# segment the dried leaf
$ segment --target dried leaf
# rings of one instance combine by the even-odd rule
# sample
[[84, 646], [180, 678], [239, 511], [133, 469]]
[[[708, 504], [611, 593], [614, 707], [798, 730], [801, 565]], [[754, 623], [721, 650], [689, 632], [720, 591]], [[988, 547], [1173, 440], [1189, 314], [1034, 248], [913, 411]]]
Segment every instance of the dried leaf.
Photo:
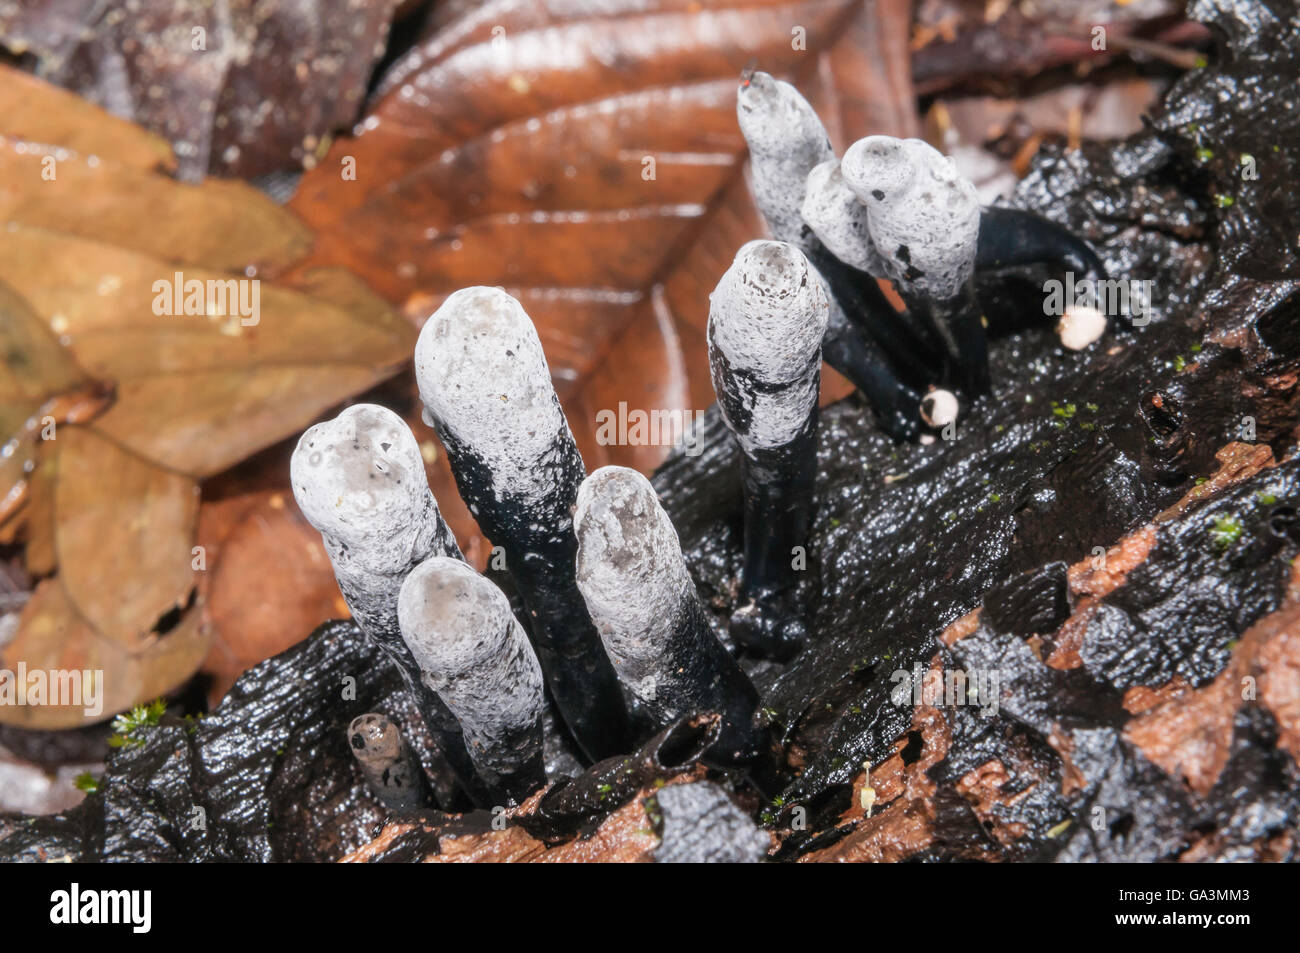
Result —
[[27, 483], [35, 465], [36, 447], [47, 419], [59, 423], [70, 416], [87, 419], [104, 404], [102, 390], [80, 369], [64, 346], [24, 300], [10, 288], [0, 282], [0, 387], [0, 484], [0, 525], [4, 525], [18, 510], [24, 500]]
[[[73, 154], [58, 143], [45, 147], [0, 140], [0, 255], [0, 354], [0, 420], [10, 452], [0, 459], [0, 491], [15, 503], [0, 514], [2, 538], [23, 540], [28, 570], [47, 578], [28, 603], [3, 658], [33, 668], [103, 668], [108, 679], [106, 707], [98, 716], [69, 709], [22, 710], [12, 718], [29, 726], [54, 727], [102, 718], [176, 687], [195, 671], [207, 652], [209, 618], [194, 600], [193, 544], [199, 506], [198, 482], [305, 428], [326, 408], [378, 382], [410, 358], [415, 330], [354, 277], [337, 269], [300, 269], [291, 283], [250, 278], [245, 267], [282, 270], [308, 246], [309, 234], [295, 217], [243, 184], [210, 182], [188, 187], [135, 163], [120, 165]], [[321, 585], [298, 592], [299, 579], [265, 571], [276, 559], [250, 543], [228, 550], [218, 616], [229, 628], [260, 622], [295, 640], [312, 627], [302, 616], [261, 619], [234, 611], [251, 578], [302, 597], [285, 607], [314, 602]]]
[[[200, 186], [186, 185], [154, 173], [71, 152], [60, 146], [45, 146], [0, 135], [0, 220], [57, 231], [142, 252], [168, 262], [202, 265], [213, 269], [243, 272], [247, 268], [275, 270], [303, 256], [310, 243], [310, 234], [299, 221], [252, 187], [238, 182], [207, 181]], [[141, 214], [148, 214], [148, 228], [141, 228]], [[0, 118], [0, 129], [8, 133], [8, 123]]]
[[57, 143], [74, 152], [139, 170], [171, 169], [174, 165], [171, 149], [166, 141], [123, 119], [113, 116], [84, 99], [8, 66], [0, 65], [0, 114], [6, 134], [18, 139], [41, 143]]
[[324, 621], [349, 615], [318, 532], [307, 523], [287, 491], [265, 491], [204, 503], [200, 514], [198, 540], [206, 558], [206, 570], [199, 574], [200, 591], [215, 635], [204, 669], [215, 677], [212, 694], [219, 698], [238, 675], [251, 666], [290, 647]]
[[[209, 476], [311, 423], [322, 410], [382, 379], [413, 347], [413, 331], [405, 322], [370, 299], [364, 312], [356, 309], [368, 296], [352, 282], [349, 310], [293, 290], [260, 283], [258, 324], [244, 327], [239, 316], [154, 314], [155, 281], [174, 287], [174, 267], [138, 253], [45, 230], [15, 227], [0, 232], [0, 280], [9, 281], [45, 319], [63, 329], [80, 364], [98, 377], [117, 382], [116, 402], [96, 423], [100, 432], [160, 466], [196, 477]], [[187, 267], [184, 280], [228, 280], [230, 275]]]
[[69, 597], [82, 616], [93, 621], [99, 634], [133, 652], [146, 643], [161, 616], [185, 604], [193, 587], [191, 548], [199, 501], [197, 483], [192, 479], [154, 466], [87, 427], [60, 428], [57, 439], [59, 458], [55, 488], [55, 542], [60, 576]]
[[35, 54], [40, 75], [160, 134], [175, 146], [182, 177], [195, 182], [208, 173], [249, 177], [310, 162], [320, 141], [330, 132], [351, 122], [360, 108], [371, 69], [382, 54], [397, 0], [339, 3], [274, 0], [138, 0], [126, 5], [101, 3], [96, 0], [65, 0], [55, 4], [12, 3], [0, 8], [0, 42], [14, 51]]
[[206, 653], [209, 639], [199, 612], [191, 610], [166, 634], [155, 637], [132, 653], [119, 644], [104, 639], [77, 613], [58, 576], [41, 582], [23, 611], [15, 639], [0, 650], [0, 667], [16, 672], [20, 663], [29, 671], [89, 671], [100, 673], [95, 682], [101, 695], [102, 714], [87, 714], [84, 705], [0, 706], [0, 723], [41, 730], [77, 727], [128, 708], [142, 699], [154, 698], [176, 687], [176, 672], [193, 673]]

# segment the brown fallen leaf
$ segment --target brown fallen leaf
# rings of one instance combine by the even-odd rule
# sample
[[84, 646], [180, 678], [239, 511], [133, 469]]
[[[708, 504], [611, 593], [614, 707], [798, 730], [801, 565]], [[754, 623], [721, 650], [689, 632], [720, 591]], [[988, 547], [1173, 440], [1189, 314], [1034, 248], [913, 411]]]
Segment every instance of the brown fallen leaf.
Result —
[[124, 652], [120, 645], [107, 641], [77, 612], [58, 577], [41, 581], [22, 612], [17, 635], [0, 650], [0, 667], [16, 673], [23, 664], [28, 672], [103, 672], [94, 683], [100, 712], [86, 712], [88, 696], [81, 697], [84, 704], [0, 706], [0, 721], [26, 728], [44, 730], [76, 727], [102, 719], [132, 706], [142, 699], [152, 699], [175, 688], [179, 676], [182, 680], [196, 669], [207, 651], [208, 633], [200, 612], [186, 613], [175, 627], [146, 641], [131, 652]]
[[203, 669], [214, 678], [209, 695], [218, 700], [245, 669], [293, 645], [323, 621], [349, 616], [319, 534], [306, 522], [288, 491], [266, 490], [205, 502], [200, 513], [197, 538], [206, 566], [197, 576], [200, 593], [215, 635]]
[[88, 419], [105, 405], [107, 394], [79, 367], [48, 326], [18, 294], [0, 282], [0, 353], [4, 362], [0, 374], [0, 502], [0, 532], [7, 526], [24, 501], [30, 475], [35, 469], [36, 446], [47, 427], [72, 418]]
[[[12, 226], [0, 232], [0, 280], [7, 280], [45, 319], [64, 333], [79, 364], [98, 377], [116, 382], [116, 403], [97, 421], [103, 433], [159, 464], [201, 478], [215, 473], [312, 422], [321, 410], [375, 382], [408, 358], [414, 336], [408, 324], [373, 302], [359, 313], [355, 302], [365, 293], [352, 280], [334, 276], [335, 286], [348, 285], [355, 296], [348, 309], [291, 289], [260, 283], [260, 315], [255, 326], [243, 326], [239, 315], [155, 315], [155, 282], [172, 283], [175, 268], [166, 262], [109, 245], [49, 231]], [[230, 275], [187, 267], [185, 280], [228, 280]]]
[[169, 170], [175, 165], [170, 146], [161, 138], [126, 120], [107, 116], [97, 107], [78, 96], [30, 76], [10, 66], [0, 64], [0, 115], [4, 115], [4, 127], [8, 134], [20, 140], [42, 143], [58, 143], [72, 152], [95, 156], [120, 166], [144, 170]]
[[[165, 176], [72, 151], [64, 147], [31, 142], [0, 135], [0, 220], [93, 239], [172, 262], [234, 272], [274, 270], [302, 256], [310, 245], [310, 234], [296, 218], [244, 183], [209, 181], [198, 187], [179, 183]], [[141, 215], [147, 210], [149, 228], [141, 228]]]
[[[308, 233], [294, 217], [248, 186], [210, 181], [192, 187], [135, 166], [106, 167], [62, 152], [58, 143], [38, 148], [6, 139], [0, 145], [4, 185], [0, 189], [0, 309], [15, 317], [4, 325], [5, 363], [0, 368], [0, 424], [18, 436], [19, 464], [0, 466], [0, 496], [16, 500], [0, 530], [26, 543], [26, 568], [47, 578], [27, 605], [4, 658], [29, 665], [85, 656], [114, 679], [102, 718], [174, 687], [192, 674], [206, 653], [211, 619], [234, 626], [249, 621], [232, 612], [239, 589], [213, 618], [193, 595], [200, 554], [193, 549], [199, 504], [198, 482], [303, 429], [329, 407], [391, 374], [412, 353], [414, 330], [354, 277], [335, 269], [298, 270], [291, 283], [252, 278], [257, 268], [282, 269], [304, 250]], [[35, 727], [65, 727], [73, 710], [4, 707], [0, 719]], [[102, 123], [105, 137], [120, 136], [119, 123], [102, 114], [81, 125], [84, 146], [93, 154], [95, 121]], [[155, 229], [139, 227], [142, 208], [167, 219]], [[55, 179], [41, 177], [42, 157], [54, 155]]]
[[373, 64], [382, 56], [397, 0], [340, 3], [275, 0], [134, 0], [129, 4], [104, 4], [94, 0], [62, 0], [58, 3], [9, 3], [0, 8], [0, 45], [35, 57], [38, 75], [158, 134], [175, 145], [181, 178], [198, 182], [206, 173], [249, 177], [309, 163], [329, 132], [351, 123], [360, 108]]
[[199, 501], [197, 480], [156, 466], [110, 441], [91, 427], [65, 427], [58, 435], [59, 461], [54, 485], [55, 551], [64, 590], [81, 616], [92, 621], [103, 638], [119, 643], [129, 652], [139, 649], [149, 638], [163, 614], [185, 606], [193, 586], [192, 537]]

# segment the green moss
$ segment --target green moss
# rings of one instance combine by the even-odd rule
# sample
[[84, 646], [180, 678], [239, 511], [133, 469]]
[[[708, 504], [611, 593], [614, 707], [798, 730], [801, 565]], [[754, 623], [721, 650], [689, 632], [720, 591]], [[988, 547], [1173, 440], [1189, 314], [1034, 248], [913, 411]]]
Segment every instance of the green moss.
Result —
[[1211, 540], [1218, 549], [1227, 549], [1239, 540], [1243, 532], [1243, 527], [1239, 519], [1230, 515], [1224, 515], [1216, 518], [1210, 532]]
[[1215, 200], [1219, 208], [1227, 208], [1232, 206], [1235, 201], [1233, 197], [1229, 195], [1221, 195], [1223, 194], [1215, 196]]
[[99, 780], [94, 777], [88, 772], [82, 772], [74, 778], [73, 783], [76, 788], [88, 794], [96, 792], [99, 787]]
[[117, 715], [112, 722], [113, 734], [108, 740], [109, 747], [118, 748], [144, 745], [145, 739], [138, 734], [144, 729], [157, 726], [166, 709], [165, 699], [159, 698], [147, 704], [133, 707], [130, 711]]

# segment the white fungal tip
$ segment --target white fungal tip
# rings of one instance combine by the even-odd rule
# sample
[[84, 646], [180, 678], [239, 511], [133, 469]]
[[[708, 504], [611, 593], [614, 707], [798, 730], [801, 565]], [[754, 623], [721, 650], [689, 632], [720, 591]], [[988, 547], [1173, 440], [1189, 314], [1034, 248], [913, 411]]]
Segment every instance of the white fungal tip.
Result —
[[877, 134], [858, 140], [846, 152], [841, 163], [842, 174], [846, 183], [862, 202], [869, 204], [887, 203], [907, 193], [918, 172], [917, 157], [919, 153], [918, 146], [936, 152], [920, 140], [905, 140]]
[[842, 262], [872, 274], [884, 274], [870, 233], [867, 208], [843, 180], [839, 162], [832, 158], [817, 165], [807, 177], [801, 214], [804, 220], [830, 252]]
[[692, 586], [675, 529], [659, 503], [653, 487], [643, 475], [628, 468], [609, 466], [600, 468], [585, 479], [578, 492], [574, 524], [578, 545], [575, 577], [590, 614], [616, 666], [626, 657], [650, 658], [662, 650], [663, 633], [672, 622], [678, 605]]
[[777, 384], [804, 377], [818, 357], [830, 310], [823, 285], [802, 252], [788, 243], [762, 240], [744, 244], [710, 296], [709, 343], [719, 349], [734, 368], [746, 370]]
[[432, 557], [419, 564], [404, 581], [398, 599], [398, 617], [401, 634], [420, 667], [425, 683], [441, 696], [467, 733], [497, 726], [520, 726], [540, 713], [542, 702], [542, 675], [536, 658], [503, 592], [462, 561], [444, 557]]
[[506, 644], [515, 620], [508, 601], [499, 588], [460, 560], [437, 556], [420, 563], [408, 576], [402, 587], [398, 604], [399, 621], [403, 635], [424, 670], [434, 670], [448, 678], [464, 674], [497, 654]]
[[857, 141], [844, 155], [840, 168], [845, 183], [868, 209], [870, 232], [888, 277], [906, 287], [913, 287], [930, 297], [944, 299], [954, 296], [973, 273], [980, 222], [980, 205], [976, 186], [958, 172], [952, 161], [921, 140], [874, 136]]
[[935, 389], [926, 394], [923, 398], [920, 405], [920, 413], [926, 424], [935, 428], [941, 428], [957, 420], [959, 409], [959, 403], [956, 397], [952, 392], [942, 389]]
[[403, 741], [399, 730], [388, 716], [377, 713], [368, 713], [357, 717], [349, 724], [348, 735], [351, 749], [358, 760], [370, 765], [383, 765], [397, 762], [403, 754]]
[[532, 322], [518, 301], [500, 289], [479, 286], [462, 289], [449, 296], [422, 328], [415, 350], [415, 367], [421, 398], [429, 415], [482, 458], [490, 470], [498, 491], [527, 493], [534, 483], [537, 462], [568, 429], [556, 398], [542, 346]]
[[1076, 305], [1066, 309], [1058, 322], [1056, 330], [1063, 346], [1072, 350], [1083, 350], [1101, 338], [1107, 328], [1107, 320], [1104, 314], [1097, 309], [1084, 305]]
[[812, 106], [793, 85], [762, 71], [754, 71], [742, 79], [737, 98], [737, 115], [741, 131], [751, 152], [757, 155], [784, 158], [802, 156], [810, 149], [830, 151], [825, 129]]
[[291, 481], [295, 498], [308, 521], [324, 536], [355, 547], [390, 539], [410, 526], [416, 514], [423, 514], [430, 492], [418, 443], [404, 421], [390, 410], [374, 404], [356, 404], [344, 410], [336, 417], [309, 428], [301, 437], [291, 458]]

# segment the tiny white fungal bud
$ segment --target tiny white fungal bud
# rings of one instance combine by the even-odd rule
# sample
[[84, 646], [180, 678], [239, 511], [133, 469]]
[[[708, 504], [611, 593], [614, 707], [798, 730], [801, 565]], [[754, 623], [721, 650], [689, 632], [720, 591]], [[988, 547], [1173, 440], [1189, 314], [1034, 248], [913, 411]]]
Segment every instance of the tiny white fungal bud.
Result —
[[369, 713], [357, 717], [350, 724], [348, 730], [349, 746], [373, 792], [387, 805], [394, 810], [413, 809], [421, 805], [425, 788], [423, 775], [395, 723], [384, 714]]
[[397, 608], [402, 636], [420, 668], [423, 682], [440, 696], [460, 724], [471, 758], [487, 781], [515, 800], [523, 797], [545, 780], [541, 767], [543, 680], [540, 665], [503, 592], [460, 560], [434, 556], [413, 569], [402, 587]]
[[976, 187], [957, 171], [951, 160], [921, 140], [872, 135], [853, 144], [842, 157], [841, 170], [845, 182], [868, 209], [871, 236], [890, 278], [905, 288], [915, 288], [930, 298], [947, 299], [955, 296], [973, 274], [978, 240], [981, 211]]
[[1107, 325], [1107, 320], [1104, 314], [1096, 309], [1085, 305], [1078, 305], [1067, 308], [1058, 322], [1056, 330], [1063, 346], [1072, 350], [1083, 350], [1101, 338], [1105, 332]]
[[952, 392], [942, 389], [935, 389], [926, 394], [922, 399], [920, 411], [923, 420], [931, 427], [938, 429], [956, 421], [959, 411], [959, 404], [957, 398]]

